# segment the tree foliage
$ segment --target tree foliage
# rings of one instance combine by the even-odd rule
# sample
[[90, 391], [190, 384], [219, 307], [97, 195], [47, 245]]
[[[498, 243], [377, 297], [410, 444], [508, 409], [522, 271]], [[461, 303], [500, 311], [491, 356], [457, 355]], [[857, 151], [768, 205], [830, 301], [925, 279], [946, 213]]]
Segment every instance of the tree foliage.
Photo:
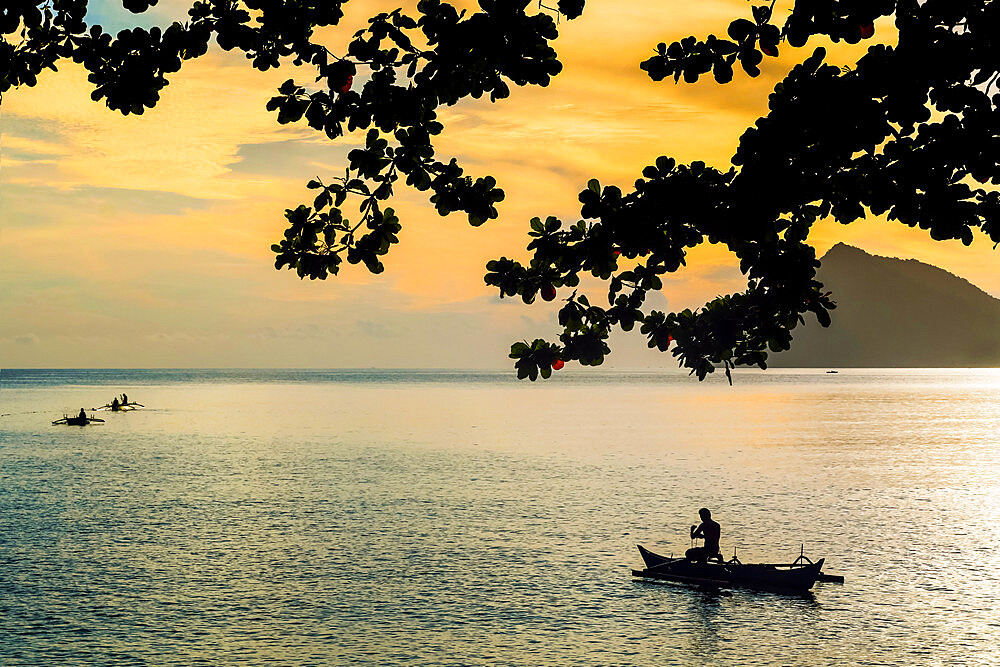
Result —
[[[668, 350], [698, 377], [744, 364], [766, 367], [768, 353], [789, 349], [793, 330], [810, 313], [825, 327], [836, 304], [815, 277], [819, 262], [807, 239], [814, 222], [831, 217], [846, 225], [871, 213], [927, 230], [932, 238], [973, 242], [975, 229], [1000, 243], [1000, 167], [1000, 95], [996, 94], [1000, 0], [796, 0], [755, 6], [729, 24], [725, 37], [688, 38], [658, 45], [641, 67], [653, 79], [692, 82], [709, 73], [722, 85], [740, 74], [758, 76], [762, 60], [784, 49], [800, 49], [819, 36], [854, 44], [875, 37], [875, 22], [894, 21], [899, 40], [894, 45], [874, 44], [851, 68], [828, 64], [824, 48], [813, 48], [768, 96], [769, 112], [742, 135], [728, 171], [662, 156], [644, 169], [629, 190], [591, 180], [579, 195], [581, 220], [569, 224], [553, 217], [531, 220], [528, 264], [501, 257], [487, 264], [486, 282], [506, 297], [552, 300], [564, 289], [559, 342], [516, 343], [510, 351], [520, 378], [547, 377], [567, 360], [598, 366], [609, 352], [610, 331], [639, 329], [652, 349]], [[336, 0], [198, 0], [189, 8], [189, 21], [160, 28], [123, 30], [114, 36], [86, 23], [86, 0], [8, 0], [0, 12], [0, 96], [13, 87], [35, 85], [41, 72], [69, 58], [87, 68], [95, 99], [124, 114], [140, 114], [157, 103], [161, 91], [185, 61], [205, 54], [213, 40], [221, 49], [241, 51], [257, 69], [268, 70], [289, 62], [314, 68], [314, 81], [283, 83], [267, 106], [280, 123], [303, 123], [335, 140], [347, 131], [367, 131], [364, 147], [349, 152], [345, 176], [308, 182], [314, 201], [287, 210], [284, 238], [273, 246], [277, 268], [293, 268], [299, 276], [322, 279], [338, 272], [344, 259], [378, 273], [401, 228], [398, 216], [386, 205], [400, 181], [426, 193], [440, 215], [463, 211], [474, 226], [495, 218], [504, 194], [492, 176], [472, 177], [454, 160], [438, 160], [432, 142], [443, 129], [436, 109], [469, 98], [505, 99], [512, 85], [545, 85], [562, 69], [553, 46], [559, 16], [573, 20], [585, 10], [583, 0], [560, 0], [555, 11], [537, 11], [528, 0], [482, 0], [471, 14], [440, 0], [420, 0], [412, 16], [399, 9], [374, 16], [338, 56], [316, 40], [314, 29], [340, 23], [343, 3]], [[748, 281], [745, 292], [719, 297], [696, 311], [665, 313], [643, 308], [649, 292], [662, 289], [664, 276], [682, 268], [689, 249], [706, 242], [724, 244], [735, 254]], [[606, 306], [580, 292], [581, 278], [589, 275], [607, 285]], [[126, 9], [142, 13], [157, 0], [122, 0]], [[348, 199], [357, 202], [358, 218], [350, 221], [343, 212]]]

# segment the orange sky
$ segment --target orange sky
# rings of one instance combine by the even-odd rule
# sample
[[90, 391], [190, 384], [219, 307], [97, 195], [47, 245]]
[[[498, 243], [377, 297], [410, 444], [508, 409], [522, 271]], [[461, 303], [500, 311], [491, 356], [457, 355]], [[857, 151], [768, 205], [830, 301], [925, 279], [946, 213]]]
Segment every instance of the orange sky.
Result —
[[[499, 220], [473, 230], [459, 214], [440, 219], [423, 194], [401, 189], [394, 203], [403, 224], [402, 241], [385, 260], [387, 272], [375, 277], [354, 266], [327, 282], [301, 282], [290, 272], [274, 272], [269, 246], [283, 233], [283, 209], [311, 200], [305, 181], [341, 173], [353, 137], [333, 143], [304, 126], [279, 126], [263, 106], [280, 82], [296, 74], [290, 67], [262, 74], [238, 56], [215, 50], [173, 75], [159, 105], [142, 117], [124, 117], [90, 100], [85, 73], [70, 62], [42, 76], [39, 87], [8, 92], [2, 104], [0, 171], [0, 367], [286, 366], [503, 367], [511, 341], [557, 334], [553, 305], [498, 301], [482, 280], [486, 261], [504, 254], [522, 256], [529, 217], [554, 214], [572, 222], [580, 214], [576, 196], [590, 177], [628, 188], [644, 166], [663, 154], [727, 168], [741, 132], [766, 110], [766, 95], [787, 69], [820, 42], [768, 59], [758, 80], [739, 75], [726, 87], [707, 80], [694, 85], [651, 82], [638, 67], [658, 43], [691, 34], [724, 33], [730, 19], [748, 12], [746, 0], [621, 2], [590, 0], [582, 19], [562, 23], [556, 46], [565, 68], [549, 87], [517, 89], [500, 104], [472, 100], [440, 111], [447, 129], [436, 145], [442, 160], [454, 156], [474, 175], [493, 174], [507, 193]], [[842, 240], [876, 254], [917, 258], [959, 274], [997, 296], [1000, 290], [991, 243], [932, 242], [924, 233], [875, 219], [847, 226], [819, 224], [811, 237], [820, 253]], [[659, 308], [696, 306], [716, 294], [743, 289], [744, 282], [725, 251], [699, 247], [684, 271], [667, 282]], [[672, 357], [647, 352], [637, 334], [620, 343], [610, 361], [623, 366], [673, 366]], [[345, 26], [324, 36], [335, 45], [373, 13], [399, 4], [357, 0], [348, 4]], [[93, 15], [116, 30], [134, 19], [104, 2], [91, 2]], [[189, 2], [162, 0], [145, 24], [183, 17]], [[833, 47], [830, 61], [851, 65], [862, 47]], [[882, 21], [876, 37], [892, 40], [891, 22]]]

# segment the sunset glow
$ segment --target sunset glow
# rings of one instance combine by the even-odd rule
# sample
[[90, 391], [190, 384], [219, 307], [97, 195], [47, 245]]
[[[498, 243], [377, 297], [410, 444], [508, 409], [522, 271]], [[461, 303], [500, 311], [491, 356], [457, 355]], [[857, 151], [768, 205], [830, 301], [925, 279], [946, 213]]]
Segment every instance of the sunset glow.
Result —
[[[240, 55], [214, 50], [171, 76], [160, 103], [145, 115], [124, 117], [92, 101], [84, 70], [68, 61], [34, 87], [9, 92], [0, 109], [0, 277], [5, 287], [0, 300], [0, 357], [12, 367], [281, 366], [364, 366], [503, 367], [511, 341], [554, 333], [554, 305], [501, 302], [483, 283], [484, 263], [502, 255], [523, 257], [528, 218], [553, 214], [571, 222], [580, 217], [577, 195], [591, 177], [626, 187], [660, 154], [726, 167], [743, 130], [766, 111], [767, 93], [789, 68], [812, 50], [784, 48], [756, 80], [739, 73], [731, 85], [654, 83], [637, 66], [658, 43], [691, 34], [723, 33], [730, 19], [748, 11], [743, 0], [707, 2], [589, 3], [582, 19], [562, 23], [556, 46], [565, 69], [548, 88], [520, 88], [502, 102], [467, 101], [441, 112], [447, 129], [435, 146], [444, 160], [454, 156], [473, 175], [493, 174], [507, 193], [499, 220], [473, 230], [459, 213], [441, 219], [423, 194], [400, 186], [393, 203], [403, 224], [401, 244], [386, 257], [386, 273], [374, 277], [355, 265], [325, 283], [300, 281], [291, 272], [275, 272], [269, 247], [284, 231], [283, 209], [311, 200], [306, 180], [340, 174], [355, 136], [332, 142], [304, 125], [279, 126], [263, 106], [284, 79], [308, 75], [289, 66], [264, 74], [251, 68]], [[932, 242], [924, 232], [874, 218], [845, 227], [830, 221], [817, 225], [811, 238], [820, 255], [840, 240], [881, 255], [917, 258], [960, 275], [997, 296], [1000, 286], [991, 243]], [[728, 251], [702, 246], [691, 254], [688, 267], [668, 280], [660, 308], [697, 306], [718, 294], [741, 290], [745, 284]], [[674, 366], [670, 357], [646, 352], [637, 332], [635, 343], [619, 344], [608, 362], [626, 366]], [[326, 36], [334, 46], [372, 14], [397, 4], [350, 2], [344, 25]], [[92, 18], [115, 29], [137, 20], [103, 0], [91, 3]], [[140, 21], [161, 24], [183, 17], [188, 2], [163, 1]], [[851, 65], [865, 46], [831, 48], [829, 61]], [[893, 26], [879, 22], [876, 37], [892, 42]]]

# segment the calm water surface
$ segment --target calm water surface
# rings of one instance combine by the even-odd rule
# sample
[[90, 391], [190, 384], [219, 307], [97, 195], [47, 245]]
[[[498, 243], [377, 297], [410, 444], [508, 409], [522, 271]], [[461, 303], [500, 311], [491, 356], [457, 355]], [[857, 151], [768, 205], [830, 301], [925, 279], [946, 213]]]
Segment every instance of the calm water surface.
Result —
[[[3, 371], [0, 378], [0, 664], [507, 665], [992, 665], [1000, 664], [1000, 373], [993, 371], [774, 371], [738, 374], [734, 388], [667, 373], [563, 373], [549, 383], [517, 383], [507, 373], [371, 371]], [[846, 575], [847, 585], [819, 584], [806, 598], [740, 591], [718, 592], [632, 581], [629, 568], [640, 565], [635, 543], [676, 554], [690, 546], [687, 532], [700, 506], [709, 506], [723, 527], [723, 552], [738, 548], [742, 561], [792, 560], [804, 542], [807, 555], [827, 558], [826, 571]], [[52, 419], [105, 403], [122, 390], [149, 408], [126, 414], [105, 414], [106, 425], [85, 428], [49, 426]]]

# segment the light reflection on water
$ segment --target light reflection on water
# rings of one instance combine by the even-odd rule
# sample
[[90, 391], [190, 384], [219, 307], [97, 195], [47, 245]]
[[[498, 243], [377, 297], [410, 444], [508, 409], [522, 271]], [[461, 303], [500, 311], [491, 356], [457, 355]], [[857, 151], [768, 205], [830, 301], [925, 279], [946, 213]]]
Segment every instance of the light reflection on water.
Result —
[[[12, 383], [6, 370], [0, 380], [0, 525], [0, 664], [546, 664], [726, 664], [730, 665], [917, 664], [991, 665], [1000, 662], [1000, 571], [994, 552], [1000, 540], [1000, 405], [997, 373], [940, 371], [740, 374], [735, 388], [673, 376], [601, 374], [540, 385], [515, 384], [505, 376], [372, 379], [370, 374], [333, 382], [307, 374], [212, 376], [129, 376], [130, 386], [104, 385], [77, 371], [71, 387], [48, 380]], [[847, 576], [846, 586], [819, 584], [810, 596], [792, 598], [748, 591], [714, 592], [631, 581], [636, 541], [676, 553], [688, 547], [687, 530], [705, 504], [723, 524], [723, 550], [737, 546], [742, 560], [790, 560], [804, 541], [808, 555], [828, 558], [827, 570]], [[103, 403], [122, 389], [151, 409], [107, 417], [105, 426], [85, 429], [47, 426], [63, 412]]]

